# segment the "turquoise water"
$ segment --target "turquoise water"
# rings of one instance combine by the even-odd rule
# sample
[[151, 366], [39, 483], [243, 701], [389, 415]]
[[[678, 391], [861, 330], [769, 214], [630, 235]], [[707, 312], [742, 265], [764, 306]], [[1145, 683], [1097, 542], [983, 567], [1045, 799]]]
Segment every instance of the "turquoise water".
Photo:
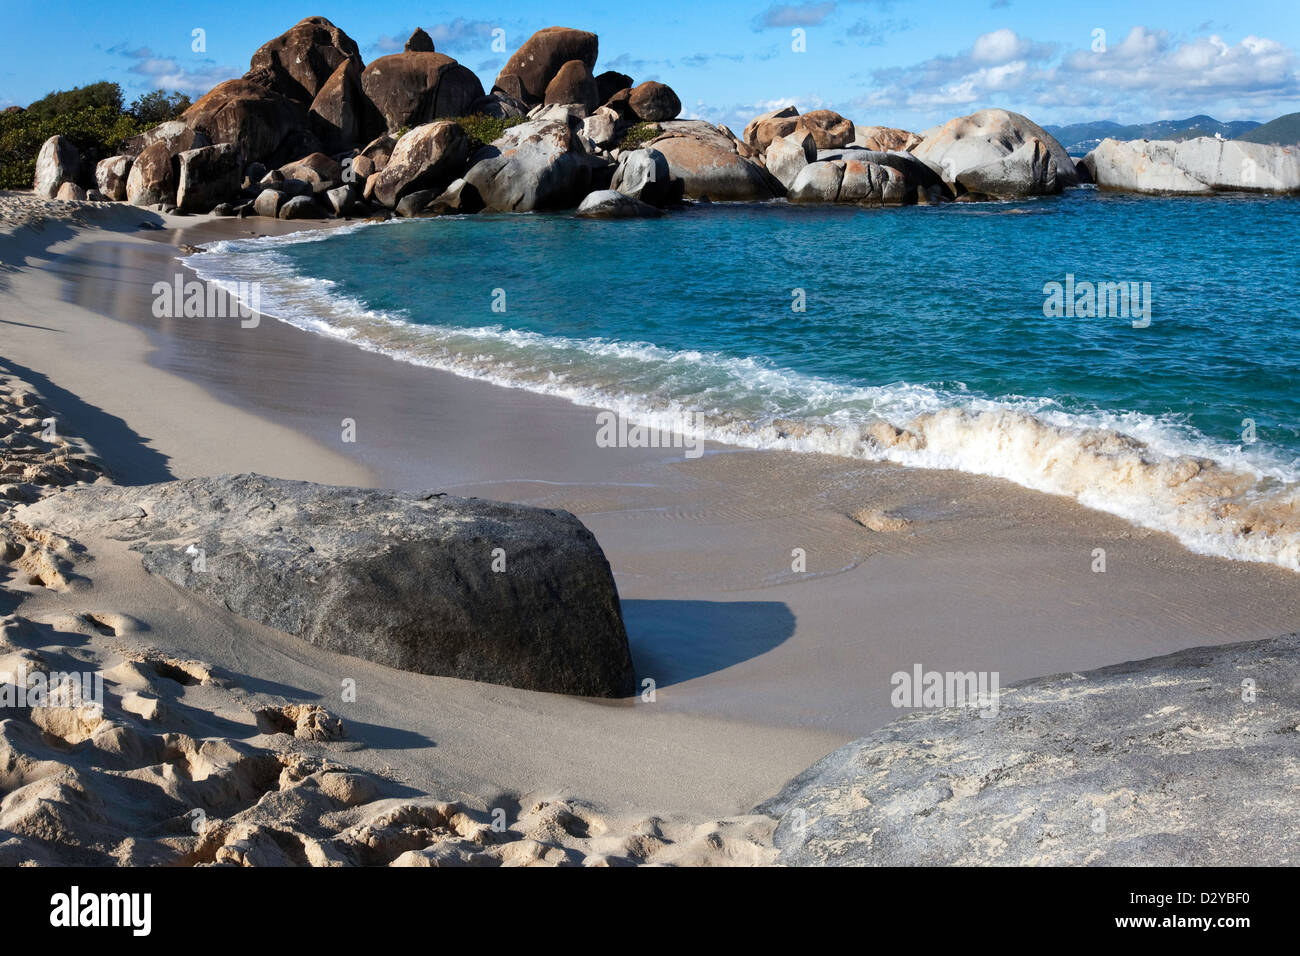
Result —
[[[261, 280], [263, 310], [284, 320], [410, 361], [622, 411], [651, 423], [688, 412], [703, 435], [749, 445], [820, 451], [995, 474], [1171, 531], [1195, 549], [1300, 567], [1300, 539], [1292, 525], [1300, 482], [1299, 323], [1292, 297], [1300, 272], [1293, 237], [1300, 233], [1300, 202], [1287, 198], [1144, 199], [1103, 195], [1087, 189], [1033, 202], [874, 210], [718, 204], [651, 221], [595, 222], [564, 216], [487, 216], [398, 222], [285, 239], [229, 241], [187, 261], [208, 278]], [[1045, 315], [1046, 283], [1076, 281], [1149, 284], [1150, 318]], [[882, 421], [905, 433], [879, 432]]]

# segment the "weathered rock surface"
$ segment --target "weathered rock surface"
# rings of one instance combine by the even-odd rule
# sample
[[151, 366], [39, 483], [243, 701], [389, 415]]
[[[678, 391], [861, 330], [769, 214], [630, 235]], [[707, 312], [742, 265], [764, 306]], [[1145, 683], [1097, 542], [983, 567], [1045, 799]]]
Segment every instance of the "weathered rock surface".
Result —
[[122, 153], [128, 157], [135, 158], [147, 147], [157, 142], [165, 142], [171, 155], [175, 156], [184, 151], [210, 145], [211, 141], [205, 134], [192, 128], [181, 120], [171, 120], [160, 124], [141, 134], [126, 139], [122, 145]]
[[313, 16], [302, 20], [258, 49], [251, 58], [249, 74], [268, 78], [272, 89], [307, 108], [329, 79], [344, 62], [351, 62], [358, 71], [364, 67], [356, 42], [325, 17]]
[[279, 209], [278, 218], [284, 220], [321, 219], [326, 217], [325, 210], [309, 196], [296, 196], [286, 199]]
[[232, 199], [239, 193], [243, 174], [243, 160], [235, 146], [224, 143], [185, 151], [177, 157], [179, 165], [176, 199], [178, 211], [185, 213], [206, 213], [219, 203]]
[[394, 208], [399, 200], [408, 193], [428, 189], [442, 192], [463, 169], [469, 154], [469, 138], [458, 124], [448, 121], [440, 121], [419, 126], [401, 137], [375, 183], [373, 194], [378, 201], [389, 208]]
[[126, 183], [133, 160], [124, 154], [105, 158], [97, 163], [95, 171], [96, 186], [107, 199], [114, 201], [124, 201], [126, 197]]
[[61, 135], [55, 135], [46, 140], [39, 151], [36, 161], [33, 190], [40, 198], [51, 199], [56, 197], [61, 186], [66, 182], [74, 182], [80, 171], [80, 158], [78, 150], [72, 141]]
[[404, 45], [404, 52], [435, 52], [435, 46], [433, 40], [423, 28], [417, 27], [413, 32]]
[[204, 134], [211, 144], [230, 143], [237, 147], [248, 162], [256, 161], [275, 166], [313, 151], [318, 145], [307, 129], [306, 112], [297, 102], [248, 79], [234, 79], [219, 84], [193, 104], [184, 114], [185, 122], [193, 129]]
[[340, 163], [322, 152], [315, 152], [280, 167], [279, 172], [288, 180], [296, 180], [307, 183], [314, 193], [324, 192], [341, 184], [343, 180], [343, 169]]
[[1205, 194], [1217, 191], [1250, 191], [1276, 193], [1300, 193], [1300, 147], [1281, 147], [1204, 137], [1180, 142], [1162, 141], [1124, 141], [1106, 139], [1081, 162], [1100, 189], [1156, 194]]
[[853, 142], [855, 131], [853, 123], [839, 114], [831, 110], [822, 109], [809, 112], [798, 117], [797, 128], [803, 128], [812, 136], [818, 149], [830, 149], [844, 147]]
[[853, 144], [867, 149], [883, 151], [902, 150], [911, 150], [923, 140], [915, 133], [900, 129], [877, 126], [867, 127], [856, 127], [853, 139]]
[[383, 124], [382, 118], [364, 94], [361, 81], [362, 68], [349, 58], [343, 62], [325, 82], [310, 104], [308, 115], [310, 129], [328, 152], [339, 152], [367, 139]]
[[1293, 835], [1300, 829], [1300, 802], [1295, 798], [1300, 752], [1300, 634], [1270, 640], [1193, 649], [1149, 660], [1027, 681], [1002, 690], [995, 716], [983, 717], [972, 707], [915, 712], [832, 753], [799, 776], [759, 810], [781, 817], [775, 836], [781, 863], [796, 865], [1295, 865], [1300, 859]]
[[997, 198], [1012, 198], [1037, 195], [1050, 195], [1059, 192], [1058, 168], [1046, 145], [1032, 137], [1006, 157], [959, 173], [956, 178], [958, 183], [972, 194]]
[[603, 72], [596, 77], [601, 105], [605, 103], [615, 94], [622, 90], [629, 89], [633, 86], [632, 76], [611, 70]]
[[87, 199], [87, 195], [84, 189], [74, 182], [63, 182], [59, 188], [55, 198], [62, 201], [82, 201]]
[[788, 193], [789, 201], [796, 203], [820, 202], [835, 203], [903, 205], [913, 198], [904, 175], [897, 169], [876, 163], [853, 159], [821, 161], [808, 165], [797, 175]]
[[798, 111], [793, 105], [761, 115], [747, 123], [742, 135], [743, 141], [760, 153], [764, 153], [772, 140], [793, 133], [799, 121]]
[[662, 122], [676, 119], [681, 110], [681, 103], [675, 92], [668, 85], [655, 81], [647, 81], [631, 89], [629, 96], [629, 105], [638, 120], [649, 122]]
[[1043, 129], [1023, 115], [1000, 109], [986, 109], [966, 116], [955, 118], [936, 130], [928, 131], [923, 141], [911, 151], [939, 170], [945, 182], [955, 185], [962, 173], [1003, 160], [1034, 138], [1041, 142], [1057, 166], [1056, 183], [1061, 188], [1077, 185], [1074, 163], [1060, 144]]
[[769, 143], [765, 156], [765, 167], [788, 191], [800, 173], [808, 164], [817, 160], [817, 150], [812, 135], [805, 130], [797, 130], [786, 136], [775, 138]]
[[565, 63], [546, 87], [543, 100], [544, 104], [579, 104], [588, 114], [600, 106], [598, 87], [589, 67], [581, 60], [574, 59]]
[[127, 178], [127, 200], [135, 205], [146, 206], [162, 203], [175, 203], [178, 175], [178, 163], [171, 154], [167, 142], [159, 141], [147, 147], [135, 158]]
[[707, 123], [695, 120], [661, 123], [664, 132], [647, 144], [663, 155], [668, 164], [672, 178], [680, 183], [681, 195], [690, 198], [708, 198], [715, 201], [749, 201], [774, 199], [782, 190], [781, 185], [759, 165], [739, 155], [735, 141]]
[[563, 27], [549, 27], [534, 33], [510, 58], [502, 69], [494, 85], [531, 106], [544, 101], [547, 87], [564, 65], [573, 59], [582, 61], [589, 72], [594, 69], [598, 53], [598, 37], [594, 33]]
[[[569, 513], [476, 499], [325, 486], [247, 475], [189, 479], [142, 487], [101, 486], [67, 493], [20, 510], [20, 521], [72, 535], [95, 534], [132, 543], [146, 569], [226, 609], [330, 650], [402, 669], [552, 692], [607, 697], [625, 697], [634, 691], [633, 670], [614, 580], [598, 543], [580, 521]], [[195, 569], [199, 549], [205, 570]]]
[[592, 176], [592, 158], [584, 149], [575, 119], [568, 116], [567, 121], [560, 119], [536, 119], [512, 127], [499, 139], [473, 156], [471, 168], [463, 175], [467, 185], [475, 189], [488, 209], [498, 211], [520, 211], [573, 208], [589, 190]]
[[630, 150], [621, 154], [611, 180], [611, 188], [628, 196], [657, 207], [666, 206], [672, 199], [673, 187], [669, 165], [662, 153], [652, 147], [635, 150]]
[[579, 205], [576, 211], [577, 216], [585, 218], [619, 219], [628, 218], [659, 218], [662, 214], [660, 210], [642, 201], [615, 190], [599, 190], [588, 194]]
[[366, 98], [372, 103], [392, 132], [442, 119], [466, 115], [471, 104], [484, 95], [481, 83], [474, 73], [449, 56], [433, 52], [411, 52], [385, 56], [373, 61], [363, 71], [361, 81]]

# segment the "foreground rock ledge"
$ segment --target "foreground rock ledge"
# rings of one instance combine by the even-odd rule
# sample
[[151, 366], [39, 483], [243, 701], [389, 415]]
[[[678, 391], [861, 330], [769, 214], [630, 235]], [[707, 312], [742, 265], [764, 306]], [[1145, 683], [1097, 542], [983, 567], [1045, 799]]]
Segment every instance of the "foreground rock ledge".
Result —
[[[775, 836], [781, 863], [796, 865], [1295, 865], [1300, 859], [1295, 839], [1300, 820], [1300, 634], [1271, 640], [1193, 649], [1150, 660], [1024, 682], [1003, 692], [997, 717], [981, 718], [974, 709], [954, 708], [912, 714], [827, 756], [787, 785], [783, 793], [758, 810], [781, 817]], [[1243, 700], [1243, 681], [1254, 681], [1255, 700]]]
[[336, 652], [411, 671], [583, 696], [621, 697], [633, 694], [634, 676], [617, 593], [607, 560], [591, 532], [570, 513], [477, 499], [341, 487], [242, 475], [190, 479], [140, 487], [105, 486], [69, 491], [20, 510], [18, 520], [73, 536], [94, 535], [130, 542], [146, 569], [244, 616]]

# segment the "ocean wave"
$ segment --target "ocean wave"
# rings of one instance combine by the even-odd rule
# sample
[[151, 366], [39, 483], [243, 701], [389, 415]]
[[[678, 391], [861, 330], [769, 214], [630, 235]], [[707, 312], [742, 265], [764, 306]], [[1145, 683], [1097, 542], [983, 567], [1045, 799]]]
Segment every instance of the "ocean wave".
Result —
[[418, 323], [409, 314], [372, 309], [362, 300], [342, 294], [334, 281], [300, 275], [281, 247], [324, 239], [329, 230], [280, 237], [224, 241], [182, 261], [202, 278], [234, 291], [234, 281], [260, 281], [262, 313], [280, 321], [403, 361], [509, 387], [560, 397], [581, 405], [610, 409], [656, 430], [682, 430], [687, 421], [693, 438], [745, 447], [820, 453], [999, 477], [1041, 492], [1062, 495], [1147, 528], [1170, 533], [1192, 551], [1234, 559], [1267, 562], [1300, 572], [1300, 463], [1263, 444], [1233, 445], [1212, 440], [1172, 415], [1159, 417], [1133, 412], [1067, 410], [1051, 399], [1031, 396], [978, 397], [958, 385], [942, 388], [904, 382], [871, 387], [848, 385], [779, 367], [760, 357], [738, 357], [718, 352], [667, 349], [652, 343], [549, 335], [497, 325], [463, 326]]

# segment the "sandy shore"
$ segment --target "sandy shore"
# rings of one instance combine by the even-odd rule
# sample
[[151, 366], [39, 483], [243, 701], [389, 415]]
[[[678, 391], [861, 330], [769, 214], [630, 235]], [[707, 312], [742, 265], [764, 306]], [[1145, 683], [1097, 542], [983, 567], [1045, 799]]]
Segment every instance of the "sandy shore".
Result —
[[[95, 449], [121, 484], [244, 471], [330, 483], [440, 490], [569, 509], [594, 531], [611, 562], [621, 594], [638, 677], [656, 682], [654, 702], [602, 703], [398, 672], [329, 654], [229, 615], [217, 615], [142, 572], [137, 559], [112, 542], [91, 542], [73, 573], [87, 584], [60, 589], [8, 581], [2, 613], [45, 622], [81, 620], [91, 611], [131, 625], [75, 628], [86, 654], [104, 654], [106, 664], [152, 655], [207, 662], [240, 690], [228, 698], [210, 698], [201, 730], [216, 713], [255, 734], [251, 705], [318, 702], [349, 727], [345, 762], [417, 792], [438, 794], [478, 813], [543, 797], [582, 800], [606, 829], [615, 818], [635, 830], [651, 815], [678, 822], [681, 846], [722, 826], [737, 836], [711, 858], [761, 862], [764, 827], [744, 814], [823, 754], [892, 720], [890, 674], [913, 669], [997, 671], [1003, 684], [1038, 675], [1091, 668], [1201, 645], [1268, 638], [1300, 628], [1300, 587], [1291, 571], [1192, 555], [1171, 538], [999, 480], [813, 456], [711, 447], [698, 461], [670, 451], [597, 448], [595, 410], [395, 362], [267, 319], [251, 330], [232, 320], [165, 320], [152, 316], [150, 286], [181, 271], [177, 247], [288, 224], [167, 216], [118, 208], [0, 233], [0, 370], [27, 381]], [[364, 687], [355, 704], [338, 701], [342, 675]], [[357, 422], [355, 444], [340, 440], [343, 418]], [[1095, 548], [1106, 549], [1106, 573], [1092, 572]], [[806, 571], [791, 570], [794, 549], [806, 553]]]

